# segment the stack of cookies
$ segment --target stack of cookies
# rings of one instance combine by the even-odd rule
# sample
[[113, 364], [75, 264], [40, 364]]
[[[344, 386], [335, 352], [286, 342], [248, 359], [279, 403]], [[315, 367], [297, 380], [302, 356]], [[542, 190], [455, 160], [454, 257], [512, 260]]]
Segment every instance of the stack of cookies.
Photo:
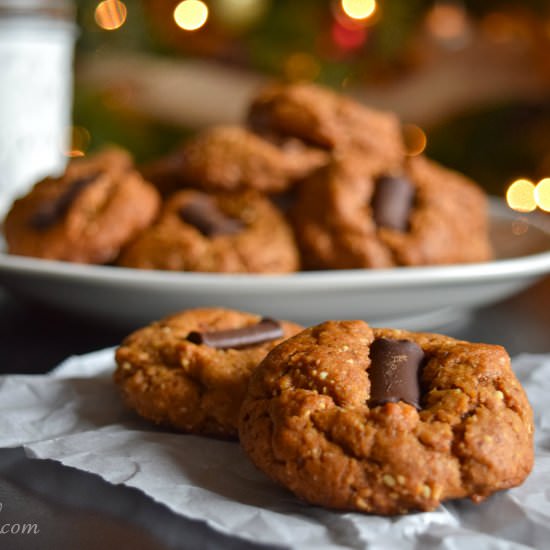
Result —
[[[524, 391], [513, 372], [506, 351], [499, 346], [461, 341], [442, 335], [372, 328], [363, 321], [330, 321], [305, 329], [290, 322], [222, 308], [204, 308], [181, 312], [149, 325], [128, 336], [116, 352], [115, 380], [127, 405], [150, 422], [190, 434], [239, 440], [246, 454], [261, 471], [305, 501], [330, 508], [391, 515], [417, 510], [432, 510], [444, 500], [467, 497], [478, 503], [496, 491], [522, 484], [533, 466], [533, 415]], [[182, 442], [183, 451], [193, 440]]]
[[126, 152], [110, 150], [72, 163], [61, 178], [47, 178], [14, 204], [4, 223], [9, 253], [85, 263], [108, 263], [135, 268], [214, 272], [288, 273], [302, 269], [339, 269], [426, 265], [485, 261], [491, 258], [486, 197], [476, 183], [421, 156], [407, 156], [398, 119], [393, 114], [374, 111], [348, 98], [311, 84], [271, 85], [253, 98], [244, 125], [208, 128], [174, 152], [137, 171]]

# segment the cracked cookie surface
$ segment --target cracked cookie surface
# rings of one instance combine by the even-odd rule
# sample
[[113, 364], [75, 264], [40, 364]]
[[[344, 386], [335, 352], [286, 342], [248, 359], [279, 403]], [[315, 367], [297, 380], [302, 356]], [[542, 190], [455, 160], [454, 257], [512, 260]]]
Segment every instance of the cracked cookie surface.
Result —
[[[487, 199], [483, 192], [474, 182], [423, 157], [410, 158], [403, 164], [385, 164], [353, 155], [336, 158], [328, 165], [317, 172], [301, 185], [291, 216], [305, 269], [329, 269], [376, 268], [485, 261], [493, 257], [488, 232]], [[379, 179], [395, 173], [410, 182], [414, 195], [405, 229], [398, 229], [379, 225], [374, 215], [373, 202]]]
[[[239, 433], [242, 447], [259, 469], [306, 501], [327, 507], [391, 515], [417, 510], [433, 510], [443, 500], [467, 497], [478, 503], [495, 491], [515, 486], [523, 482], [533, 466], [533, 424], [532, 411], [522, 388], [511, 368], [509, 357], [501, 346], [463, 342], [443, 335], [371, 328], [362, 321], [330, 321], [306, 330], [278, 346], [264, 360], [252, 375], [247, 396], [241, 410]], [[421, 347], [425, 355], [420, 375], [421, 398], [419, 410], [402, 401], [370, 407], [369, 353], [372, 342], [379, 338], [409, 340]]]
[[[296, 271], [299, 267], [299, 256], [292, 231], [283, 216], [267, 199], [252, 191], [209, 195], [195, 190], [185, 190], [175, 194], [167, 201], [157, 222], [146, 230], [124, 249], [117, 264], [126, 267], [183, 271], [216, 272], [284, 273]], [[191, 204], [209, 202], [215, 214], [220, 215], [242, 226], [229, 233], [203, 234], [200, 229], [181, 216], [181, 211]]]
[[260, 321], [260, 316], [233, 310], [218, 308], [199, 308], [185, 311], [165, 318], [133, 333], [126, 338], [116, 352], [117, 368], [114, 375], [115, 382], [119, 387], [126, 404], [141, 416], [155, 423], [189, 433], [209, 435], [222, 438], [236, 438], [239, 410], [251, 372], [272, 348], [284, 339], [300, 331], [302, 327], [286, 321], [280, 321], [284, 337], [239, 349], [218, 349], [186, 340], [192, 331], [213, 331], [244, 328], [254, 325]]
[[71, 162], [62, 177], [47, 178], [37, 183], [27, 195], [15, 201], [3, 224], [9, 253], [48, 259], [97, 264], [108, 263], [114, 260], [123, 246], [152, 222], [160, 206], [160, 196], [154, 187], [147, 182], [132, 168], [131, 156], [122, 150], [109, 149], [88, 158]]
[[186, 184], [213, 191], [253, 189], [267, 193], [274, 193], [284, 191], [296, 180], [308, 174], [327, 160], [324, 152], [299, 143], [283, 142], [280, 147], [243, 128], [235, 126], [220, 126], [206, 130], [187, 143], [182, 152], [182, 179]]
[[239, 191], [252, 189], [265, 193], [279, 193], [290, 187], [299, 179], [303, 178], [328, 160], [326, 152], [317, 148], [310, 147], [296, 139], [287, 139], [274, 143], [244, 128], [236, 126], [215, 126], [199, 133], [183, 145], [180, 149], [151, 165], [146, 171], [161, 189], [194, 188], [209, 191]]
[[336, 152], [353, 150], [364, 156], [380, 158], [387, 162], [399, 162], [405, 153], [399, 119], [394, 114], [371, 109], [348, 97], [338, 94], [327, 88], [311, 84], [299, 83], [287, 85], [276, 84], [262, 89], [253, 100], [249, 109], [248, 120], [249, 126], [261, 135], [294, 137], [314, 146]]

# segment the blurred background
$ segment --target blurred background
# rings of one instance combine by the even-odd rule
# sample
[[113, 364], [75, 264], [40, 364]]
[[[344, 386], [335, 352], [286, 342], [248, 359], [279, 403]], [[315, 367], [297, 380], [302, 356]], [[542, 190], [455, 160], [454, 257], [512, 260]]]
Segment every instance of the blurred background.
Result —
[[[402, 119], [409, 155], [425, 154], [476, 179], [489, 193], [505, 198], [516, 211], [511, 233], [519, 236], [527, 231], [526, 218], [550, 211], [550, 1], [544, 0], [295, 0], [0, 0], [0, 219], [13, 198], [49, 172], [61, 170], [68, 159], [82, 157], [109, 143], [127, 147], [141, 164], [165, 154], [198, 129], [213, 124], [242, 122], [245, 106], [258, 87], [270, 80], [318, 82], [370, 105], [397, 112]], [[513, 345], [515, 350], [548, 351], [546, 331], [539, 346], [535, 338], [549, 322], [548, 281], [527, 299], [520, 297], [515, 303], [522, 307], [487, 310], [478, 317], [474, 338]], [[13, 306], [11, 316], [0, 319], [4, 341], [12, 344], [11, 369], [22, 368], [30, 326], [36, 327], [35, 368], [42, 368], [44, 352], [55, 338], [46, 328], [62, 326], [77, 353], [97, 347], [114, 343], [112, 335], [97, 330], [82, 331], [60, 316], [52, 323], [48, 315], [36, 321], [35, 308], [29, 316]], [[49, 366], [65, 356], [69, 348], [59, 347]], [[518, 317], [523, 330], [517, 332]]]
[[396, 111], [404, 123], [405, 137], [412, 153], [422, 152], [471, 176], [492, 193], [502, 196], [514, 180], [526, 179], [536, 183], [550, 174], [550, 3], [546, 0], [427, 1], [423, 0], [177, 0], [152, 1], [79, 0], [78, 9], [79, 38], [77, 43], [73, 151], [77, 155], [112, 141], [126, 146], [143, 162], [163, 153], [201, 125], [240, 121], [248, 98], [267, 79], [318, 82], [349, 94], [372, 106]]
[[520, 210], [549, 209], [550, 205], [550, 143], [550, 3], [546, 0], [490, 0], [480, 1], [387, 0], [79, 0], [75, 2], [78, 31], [75, 55], [73, 120], [65, 156], [80, 157], [110, 142], [129, 147], [139, 162], [145, 162], [169, 151], [198, 128], [213, 124], [240, 122], [249, 97], [267, 80], [314, 81], [351, 95], [367, 104], [399, 113], [410, 154], [424, 153], [474, 178], [489, 192], [503, 197], [508, 190], [511, 202]]

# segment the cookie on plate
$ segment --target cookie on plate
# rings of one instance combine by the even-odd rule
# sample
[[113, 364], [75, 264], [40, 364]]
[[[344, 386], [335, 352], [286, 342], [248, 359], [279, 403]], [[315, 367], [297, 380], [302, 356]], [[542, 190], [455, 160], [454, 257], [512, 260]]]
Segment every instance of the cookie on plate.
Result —
[[296, 139], [286, 139], [273, 143], [240, 126], [215, 126], [201, 132], [172, 153], [145, 166], [143, 172], [149, 180], [155, 184], [163, 194], [190, 187], [208, 191], [239, 191], [251, 189], [270, 194], [282, 192], [299, 180], [327, 161], [327, 153], [319, 149], [310, 147]]
[[307, 83], [285, 85], [279, 84], [264, 88], [252, 101], [248, 115], [248, 125], [261, 135], [291, 136], [298, 138], [309, 144], [336, 152], [354, 150], [365, 156], [379, 158], [387, 162], [399, 162], [405, 153], [400, 122], [394, 114], [375, 110], [364, 106], [350, 98], [319, 86]]
[[494, 492], [521, 484], [533, 466], [533, 415], [526, 396], [510, 365], [510, 360], [503, 347], [460, 341], [441, 335], [371, 328], [363, 321], [330, 321], [305, 330], [273, 349], [253, 373], [241, 412], [239, 435], [243, 448], [258, 468], [308, 502], [332, 508], [388, 515], [436, 508], [443, 500], [467, 497], [478, 503]]
[[300, 331], [301, 327], [289, 322], [264, 319], [257, 315], [221, 308], [202, 308], [189, 310], [173, 315], [139, 330], [127, 337], [116, 352], [117, 369], [113, 377], [122, 394], [124, 401], [141, 416], [155, 423], [189, 433], [209, 435], [224, 438], [236, 438], [239, 410], [251, 372], [272, 348], [286, 338]]
[[27, 195], [15, 201], [4, 222], [4, 230], [9, 252], [13, 254], [73, 262], [101, 264], [113, 261], [119, 253], [120, 248], [151, 223], [157, 214], [160, 204], [158, 192], [133, 169], [130, 155], [123, 150], [109, 149], [88, 158], [71, 162], [61, 177], [45, 179], [37, 183]]
[[157, 223], [145, 231], [122, 252], [118, 262], [120, 266], [149, 269], [220, 272], [282, 273], [296, 271], [299, 266], [299, 258], [292, 231], [283, 217], [267, 199], [252, 191], [211, 195], [196, 190], [185, 190], [174, 194], [167, 202]]
[[488, 216], [487, 199], [483, 191], [473, 182], [461, 174], [447, 169], [424, 157], [411, 157], [403, 163], [385, 164], [376, 159], [368, 159], [355, 155], [344, 155], [333, 159], [330, 164], [319, 170], [300, 186], [291, 217], [305, 268], [315, 269], [379, 268], [488, 261], [492, 255], [488, 232]]

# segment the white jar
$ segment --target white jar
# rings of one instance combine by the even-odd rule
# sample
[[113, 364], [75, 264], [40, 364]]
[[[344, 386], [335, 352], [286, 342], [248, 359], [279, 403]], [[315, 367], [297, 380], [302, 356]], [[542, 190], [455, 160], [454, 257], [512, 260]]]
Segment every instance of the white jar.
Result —
[[72, 109], [72, 64], [76, 28], [74, 24], [74, 7], [69, 0], [0, 0], [0, 219], [2, 219], [14, 199], [28, 190], [35, 182], [44, 177], [62, 172], [66, 164]]

